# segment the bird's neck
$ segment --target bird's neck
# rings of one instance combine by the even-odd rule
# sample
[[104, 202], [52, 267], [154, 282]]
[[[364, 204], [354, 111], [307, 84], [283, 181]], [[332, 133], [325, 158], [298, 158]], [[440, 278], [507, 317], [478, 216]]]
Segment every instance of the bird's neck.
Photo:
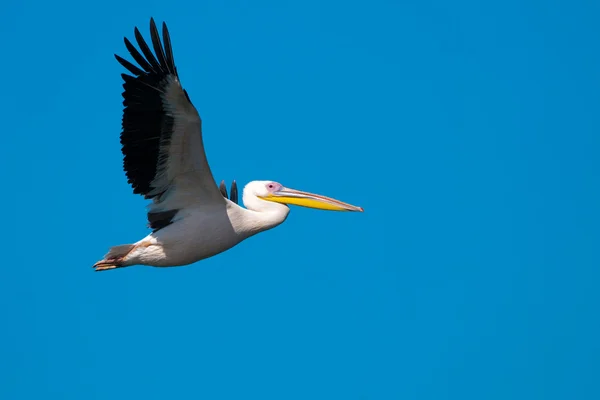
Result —
[[274, 206], [260, 211], [255, 211], [239, 207], [234, 214], [238, 214], [231, 220], [234, 224], [234, 229], [241, 235], [248, 237], [273, 228], [285, 221], [290, 211], [288, 207], [284, 205], [273, 203]]

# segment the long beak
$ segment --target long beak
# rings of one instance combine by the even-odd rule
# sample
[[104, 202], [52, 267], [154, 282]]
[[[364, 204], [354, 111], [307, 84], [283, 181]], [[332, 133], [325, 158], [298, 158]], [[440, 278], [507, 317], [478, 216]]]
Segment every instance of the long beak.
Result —
[[344, 211], [363, 212], [363, 208], [346, 203], [324, 196], [283, 187], [282, 189], [262, 198], [269, 201], [317, 209], [335, 211]]

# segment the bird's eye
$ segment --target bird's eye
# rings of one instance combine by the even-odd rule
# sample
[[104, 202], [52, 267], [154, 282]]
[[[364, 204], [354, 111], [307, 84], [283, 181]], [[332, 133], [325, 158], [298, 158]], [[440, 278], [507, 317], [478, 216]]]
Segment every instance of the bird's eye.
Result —
[[270, 192], [274, 192], [278, 190], [280, 190], [281, 187], [282, 186], [277, 183], [273, 182], [271, 182], [267, 184], [266, 187]]

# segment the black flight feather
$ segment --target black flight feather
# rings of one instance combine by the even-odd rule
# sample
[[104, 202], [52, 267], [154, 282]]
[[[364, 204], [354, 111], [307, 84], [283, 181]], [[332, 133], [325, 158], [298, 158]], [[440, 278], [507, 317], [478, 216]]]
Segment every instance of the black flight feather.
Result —
[[134, 34], [139, 47], [148, 62], [152, 65], [154, 72], [158, 73], [160, 72], [164, 72], [156, 59], [152, 53], [146, 42], [143, 37], [139, 31], [137, 27], [134, 30]]
[[[166, 23], [163, 22], [162, 28], [163, 32], [163, 40], [167, 65], [169, 66], [169, 71], [177, 77], [177, 70], [174, 63], [173, 53], [168, 29]], [[187, 97], [187, 92], [186, 95]]]
[[174, 218], [178, 212], [178, 210], [167, 210], [169, 211], [153, 212], [149, 212], [147, 216], [148, 220], [148, 226], [155, 232], [171, 224]]
[[224, 180], [222, 180], [220, 184], [219, 189], [224, 198], [228, 198], [227, 190], [226, 185]]
[[163, 48], [160, 42], [160, 37], [155, 23], [153, 18], [151, 18], [150, 23], [151, 37], [154, 51], [158, 59], [159, 64], [166, 67], [167, 72], [173, 74], [173, 71], [170, 70], [169, 65], [166, 60]]
[[128, 61], [115, 54], [115, 57], [119, 63], [132, 73], [132, 74], [137, 75], [141, 75], [145, 72]]
[[123, 38], [127, 49], [136, 62], [142, 67], [144, 71], [149, 72], [153, 72], [152, 67], [144, 58], [127, 38]]
[[238, 194], [237, 185], [235, 180], [234, 179], [231, 185], [230, 198], [230, 200], [233, 202], [237, 204], [238, 204]]
[[[142, 194], [148, 199], [156, 197], [162, 193], [149, 194], [154, 188], [152, 184], [155, 178], [160, 160], [167, 156], [164, 151], [169, 145], [174, 126], [174, 118], [167, 114], [162, 94], [166, 92], [168, 84], [176, 84], [169, 76], [175, 75], [176, 71], [169, 34], [163, 22], [163, 37], [166, 54], [160, 42], [160, 36], [152, 19], [150, 26], [153, 46], [158, 58], [154, 56], [137, 28], [134, 29], [134, 34], [141, 51], [141, 54], [126, 37], [124, 41], [127, 49], [140, 68], [115, 54], [117, 61], [127, 69], [133, 76], [122, 74], [124, 91], [122, 128], [121, 139], [124, 169], [135, 194]], [[151, 226], [162, 227], [168, 219], [162, 215], [156, 222], [150, 221]]]

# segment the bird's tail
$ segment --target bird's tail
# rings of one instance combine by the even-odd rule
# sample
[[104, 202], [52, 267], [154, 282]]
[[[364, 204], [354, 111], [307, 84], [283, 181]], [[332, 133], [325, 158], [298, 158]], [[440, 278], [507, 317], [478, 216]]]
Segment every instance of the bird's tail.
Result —
[[113, 269], [125, 266], [123, 262], [124, 258], [128, 255], [135, 246], [134, 244], [126, 244], [112, 247], [102, 260], [99, 261], [94, 264], [93, 267], [96, 271], [101, 271]]

